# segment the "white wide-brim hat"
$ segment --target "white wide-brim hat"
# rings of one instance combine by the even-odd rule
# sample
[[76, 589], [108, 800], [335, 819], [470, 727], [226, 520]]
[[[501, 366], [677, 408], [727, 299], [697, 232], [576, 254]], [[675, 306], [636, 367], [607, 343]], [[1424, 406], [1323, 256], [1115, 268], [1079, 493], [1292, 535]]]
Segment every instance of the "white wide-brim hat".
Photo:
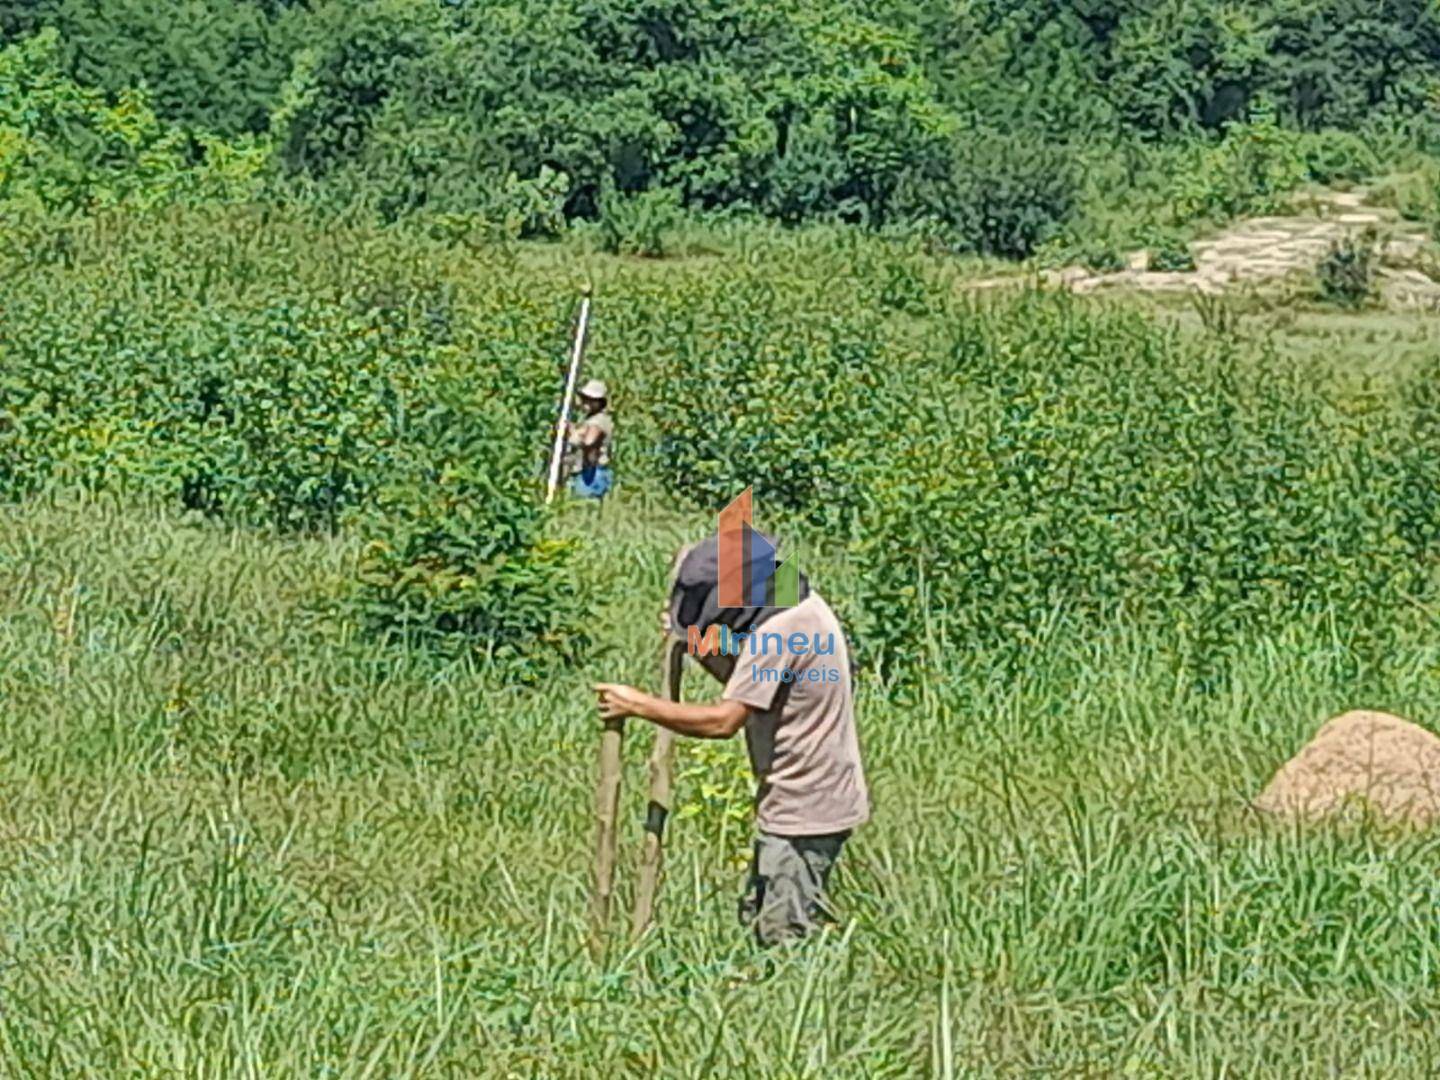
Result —
[[605, 383], [597, 379], [591, 379], [582, 386], [579, 391], [580, 395], [588, 398], [597, 399], [608, 399], [607, 387]]

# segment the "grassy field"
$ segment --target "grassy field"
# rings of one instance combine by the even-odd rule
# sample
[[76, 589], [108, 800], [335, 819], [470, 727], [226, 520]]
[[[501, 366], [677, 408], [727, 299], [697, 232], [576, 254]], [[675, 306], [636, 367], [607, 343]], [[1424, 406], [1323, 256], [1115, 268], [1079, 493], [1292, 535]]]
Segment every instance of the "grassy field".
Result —
[[[1220, 304], [1027, 294], [967, 300], [963, 278], [985, 272], [847, 234], [747, 234], [739, 247], [667, 261], [584, 255], [562, 245], [445, 246], [406, 230], [338, 229], [244, 212], [228, 219], [122, 219], [76, 228], [72, 248], [17, 270], [0, 331], [0, 874], [8, 918], [0, 969], [0, 1076], [1163, 1076], [1426, 1075], [1440, 1050], [1432, 1027], [1440, 933], [1435, 837], [1345, 824], [1302, 835], [1256, 818], [1246, 803], [1327, 717], [1360, 706], [1440, 722], [1432, 569], [1440, 547], [1433, 328], [1422, 315], [1338, 311], [1285, 293], [1228, 297]], [[740, 743], [684, 745], [660, 922], [649, 938], [594, 959], [585, 948], [596, 741], [592, 682], [657, 683], [656, 620], [672, 551], [710, 526], [710, 509], [758, 482], [762, 523], [803, 542], [801, 565], [856, 632], [861, 738], [876, 807], [838, 869], [839, 931], [791, 952], [759, 954], [733, 919], [750, 829], [748, 770]], [[540, 511], [534, 477], [577, 283], [590, 276], [598, 293], [592, 369], [616, 387], [620, 489], [607, 507]], [[362, 614], [438, 597], [461, 614], [495, 563], [516, 567], [527, 618], [509, 640], [543, 648], [490, 667], [367, 634]], [[633, 725], [628, 745], [620, 910], [628, 912], [651, 733]], [[396, 555], [364, 607], [354, 601], [376, 547]], [[570, 666], [549, 654], [584, 636]], [[714, 692], [691, 671], [688, 694]]]
[[[0, 969], [0, 1057], [14, 1076], [500, 1076], [1423, 1075], [1440, 1052], [1433, 1022], [1440, 951], [1436, 839], [1341, 827], [1301, 837], [1254, 822], [1244, 802], [1325, 717], [1357, 705], [1394, 709], [1423, 722], [1440, 717], [1440, 647], [1417, 638], [1376, 670], [1358, 670], [1345, 640], [1323, 624], [1300, 626], [1253, 649], [1209, 695], [1177, 685], [1162, 641], [1118, 627], [1084, 634], [1053, 625], [1019, 670], [964, 649], [928, 659], [934, 672], [913, 695], [862, 685], [859, 720], [878, 813], [848, 850], [836, 883], [846, 922], [836, 934], [790, 953], [758, 955], [732, 922], [744, 845], [741, 747], [684, 756], [673, 847], [657, 933], [594, 963], [584, 948], [595, 737], [588, 683], [599, 676], [655, 685], [654, 615], [671, 546], [704, 524], [627, 491], [597, 519], [575, 507], [567, 527], [597, 530], [582, 582], [604, 600], [587, 666], [538, 687], [504, 686], [474, 668], [376, 649], [327, 614], [327, 599], [358, 554], [348, 541], [281, 540], [106, 501], [34, 501], [0, 517], [0, 851], [6, 930]], [[630, 859], [638, 851], [647, 732], [631, 730], [624, 841]], [[809, 567], [818, 588], [838, 596], [857, 586], [854, 568]], [[710, 692], [693, 671], [686, 692]]]
[[[1261, 818], [1250, 801], [1326, 719], [1353, 708], [1388, 710], [1440, 731], [1440, 205], [1434, 21], [1412, 0], [1337, 34], [1358, 4], [706, 4], [333, 2], [175, 5], [97, 2], [0, 4], [0, 1060], [7, 1077], [821, 1078], [1433, 1076], [1440, 1061], [1440, 835], [1350, 816], [1312, 829]], [[597, 735], [594, 682], [658, 684], [658, 619], [671, 555], [749, 487], [758, 516], [845, 620], [859, 669], [856, 708], [875, 817], [849, 844], [834, 881], [840, 925], [793, 948], [760, 952], [734, 918], [752, 831], [752, 779], [742, 743], [681, 742], [664, 890], [652, 932], [627, 940], [653, 732], [632, 722], [626, 748], [619, 911], [598, 955], [588, 925]], [[585, 375], [610, 383], [619, 488], [605, 507], [541, 504], [540, 482], [581, 292], [595, 305]], [[717, 689], [692, 669], [688, 696]]]

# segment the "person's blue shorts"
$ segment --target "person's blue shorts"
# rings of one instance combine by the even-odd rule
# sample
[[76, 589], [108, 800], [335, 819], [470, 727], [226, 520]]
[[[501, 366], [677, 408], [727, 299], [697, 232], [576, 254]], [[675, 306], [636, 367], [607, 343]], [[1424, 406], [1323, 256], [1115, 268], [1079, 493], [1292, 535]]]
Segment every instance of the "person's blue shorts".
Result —
[[603, 498], [611, 489], [613, 482], [613, 476], [609, 467], [605, 466], [586, 467], [573, 476], [570, 485], [571, 493], [582, 498]]

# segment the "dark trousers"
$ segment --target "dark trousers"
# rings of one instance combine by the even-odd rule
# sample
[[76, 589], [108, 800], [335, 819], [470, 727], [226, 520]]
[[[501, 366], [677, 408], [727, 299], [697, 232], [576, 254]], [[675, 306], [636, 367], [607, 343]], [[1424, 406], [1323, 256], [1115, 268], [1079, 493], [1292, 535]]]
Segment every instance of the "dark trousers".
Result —
[[830, 873], [850, 832], [800, 837], [785, 837], [761, 832], [755, 840], [745, 894], [738, 905], [741, 922], [752, 928], [759, 943], [766, 946], [800, 938], [825, 923], [835, 921], [827, 903], [826, 889]]

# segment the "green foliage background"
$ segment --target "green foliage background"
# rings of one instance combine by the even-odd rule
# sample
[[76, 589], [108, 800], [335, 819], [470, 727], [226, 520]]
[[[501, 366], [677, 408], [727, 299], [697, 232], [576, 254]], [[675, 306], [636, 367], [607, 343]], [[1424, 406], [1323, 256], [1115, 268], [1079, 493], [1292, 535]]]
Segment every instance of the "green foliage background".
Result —
[[[1434, 621], [1440, 530], [1440, 369], [1422, 320], [1341, 314], [1359, 347], [1299, 361], [1213, 302], [1188, 320], [1036, 291], [977, 297], [960, 289], [970, 256], [1111, 262], [1132, 242], [1182, 264], [1191, 232], [1236, 214], [1269, 213], [1305, 182], [1370, 182], [1405, 215], [1440, 228], [1436, 7], [1416, 0], [976, 2], [577, 2], [0, 0], [0, 833], [8, 927], [0, 973], [0, 1052], [12, 1068], [69, 1075], [1080, 1075], [1429, 1075], [1436, 1059], [1433, 974], [1440, 959], [1434, 837], [1341, 827], [1300, 836], [1258, 826], [1244, 803], [1325, 717], [1363, 703], [1435, 724], [1440, 688]], [[596, 678], [654, 686], [654, 622], [670, 554], [745, 485], [854, 635], [863, 745], [878, 810], [839, 868], [845, 929], [796, 953], [756, 957], [734, 927], [728, 902], [749, 827], [749, 771], [735, 743], [683, 747], [661, 925], [638, 945], [591, 960], [583, 949]], [[578, 286], [595, 285], [590, 369], [614, 388], [618, 488], [607, 505], [542, 506], [542, 475]], [[628, 739], [626, 791], [640, 789], [645, 739]]]
[[[224, 140], [265, 140], [270, 192], [366, 209], [387, 219], [415, 211], [482, 214], [542, 234], [563, 221], [632, 213], [627, 202], [606, 196], [662, 191], [689, 215], [741, 213], [792, 223], [829, 217], [878, 225], [925, 223], [954, 248], [1021, 256], [1113, 200], [1117, 184], [1155, 195], [1154, 227], [1169, 203], [1178, 218], [1230, 213], [1307, 178], [1354, 175], [1384, 156], [1434, 149], [1440, 73], [1440, 12], [1424, 0], [1268, 2], [1240, 7], [1191, 2], [973, 3], [878, 4], [857, 0], [594, 2], [559, 0], [489, 3], [394, 0], [292, 3], [241, 0], [43, 0], [0, 5], [0, 44], [55, 32], [52, 75], [109, 100], [138, 91], [193, 164], [219, 154]], [[1259, 115], [1263, 142], [1286, 132], [1309, 137], [1300, 151], [1268, 155], [1250, 138], [1225, 136]], [[1087, 182], [1110, 197], [1087, 200]]]
[[11, 250], [5, 264], [8, 287], [0, 327], [0, 494], [13, 500], [54, 486], [121, 493], [271, 530], [306, 533], [352, 529], [368, 539], [355, 599], [365, 624], [422, 643], [476, 642], [490, 657], [564, 656], [581, 642], [567, 574], [571, 542], [547, 536], [538, 496], [543, 439], [556, 396], [553, 356], [564, 352], [568, 312], [563, 300], [520, 291], [498, 266], [468, 289], [446, 266], [447, 247], [378, 231], [343, 231], [250, 207], [220, 217], [213, 207], [113, 214], [49, 225], [52, 245]]
[[[1432, 602], [1440, 506], [1433, 494], [1430, 369], [1408, 370], [1390, 392], [1364, 394], [1315, 376], [1296, 360], [1223, 334], [1183, 334], [1141, 314], [1039, 293], [979, 302], [958, 291], [943, 259], [853, 235], [756, 238], [749, 257], [663, 267], [612, 260], [591, 265], [598, 313], [590, 345], [624, 420], [617, 458], [626, 487], [670, 504], [713, 513], [749, 484], [773, 522], [861, 571], [848, 593], [861, 658], [870, 668], [905, 680], [954, 643], [1021, 656], [1044, 626], [1061, 616], [1100, 626], [1114, 619], [1168, 628], [1178, 670], [1200, 688], [1212, 686], [1246, 644], [1298, 618], [1329, 614], [1377, 656], [1398, 632], [1394, 611]], [[11, 499], [59, 486], [121, 493], [267, 529], [305, 533], [355, 530], [369, 541], [356, 577], [361, 621], [390, 637], [476, 643], [488, 655], [574, 657], [586, 643], [567, 539], [553, 532], [539, 500], [540, 476], [572, 315], [576, 270], [465, 236], [316, 221], [292, 211], [179, 207], [105, 214], [53, 226], [53, 245], [11, 254], [0, 344], [0, 484]]]
[[[365, 623], [389, 635], [473, 642], [515, 658], [584, 643], [566, 574], [571, 543], [549, 535], [528, 448], [547, 424], [574, 276], [519, 273], [514, 239], [558, 236], [582, 220], [600, 250], [657, 257], [687, 221], [768, 218], [783, 226], [854, 222], [867, 228], [795, 236], [754, 228], [749, 251], [701, 274], [613, 279], [600, 336], [626, 398], [628, 473], [646, 490], [708, 509], [760, 476], [766, 506], [876, 566], [856, 615], [874, 665], [899, 671], [922, 610], [927, 637], [1018, 639], [1054, 608], [1178, 621], [1190, 634], [1198, 676], [1267, 619], [1338, 602], [1358, 611], [1360, 590], [1423, 592], [1430, 509], [1405, 502], [1420, 451], [1381, 420], [1359, 427], [1264, 351], [1245, 363], [1134, 321], [1039, 300], [976, 308], [957, 302], [938, 256], [958, 252], [1113, 263], [1124, 240], [1172, 251], [1195, 225], [1274, 209], [1307, 180], [1352, 181], [1407, 162], [1417, 178], [1391, 196], [1413, 216], [1428, 216], [1440, 40], [1432, 7], [1391, 3], [1382, 21], [1341, 4], [1220, 9], [1198, 3], [875, 7], [866, 3], [444, 4], [420, 0], [285, 5], [68, 1], [0, 9], [0, 212], [11, 290], [4, 313], [1, 482], [11, 498], [62, 485], [129, 492], [238, 522], [297, 532], [362, 527], [370, 536], [355, 600]], [[950, 605], [915, 604], [920, 564], [947, 577]], [[1356, 19], [1342, 48], [1327, 33], [1340, 19]]]

